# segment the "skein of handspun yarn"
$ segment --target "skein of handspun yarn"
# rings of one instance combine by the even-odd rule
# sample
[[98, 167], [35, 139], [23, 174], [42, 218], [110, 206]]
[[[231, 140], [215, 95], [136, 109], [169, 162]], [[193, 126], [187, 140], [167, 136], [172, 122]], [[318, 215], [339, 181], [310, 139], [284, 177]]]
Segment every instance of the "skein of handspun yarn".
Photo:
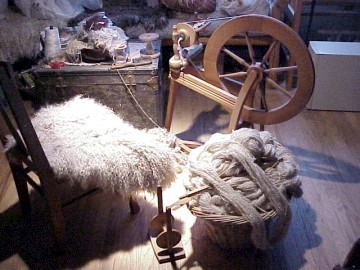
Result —
[[[243, 128], [228, 134], [215, 134], [203, 145], [193, 150], [189, 155], [188, 167], [189, 175], [184, 183], [185, 188], [189, 191], [208, 185], [212, 188], [193, 197], [189, 204], [189, 208], [194, 207], [200, 208], [203, 213], [224, 216], [230, 215], [235, 216], [242, 216], [252, 225], [251, 240], [254, 246], [261, 249], [266, 249], [283, 238], [287, 232], [291, 218], [291, 212], [288, 201], [292, 197], [302, 197], [301, 180], [297, 175], [297, 164], [294, 156], [290, 150], [278, 143], [273, 135], [266, 131], [258, 131], [254, 129]], [[271, 233], [267, 232], [264, 220], [260, 214], [273, 209], [277, 214], [274, 229]]]
[[61, 50], [61, 44], [60, 40], [59, 31], [57, 27], [50, 26], [45, 28], [45, 52], [44, 52], [46, 60], [51, 60], [57, 56]]

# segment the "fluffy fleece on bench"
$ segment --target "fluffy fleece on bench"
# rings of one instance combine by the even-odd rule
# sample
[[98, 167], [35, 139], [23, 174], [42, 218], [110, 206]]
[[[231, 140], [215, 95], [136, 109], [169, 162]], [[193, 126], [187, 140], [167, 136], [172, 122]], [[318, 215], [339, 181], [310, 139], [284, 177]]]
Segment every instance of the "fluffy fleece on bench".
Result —
[[[177, 149], [173, 147], [175, 140], [175, 136], [160, 128], [156, 128], [148, 130], [140, 130], [135, 128], [130, 124], [124, 121], [109, 108], [98, 103], [92, 99], [78, 96], [68, 101], [60, 104], [50, 105], [39, 110], [32, 119], [33, 125], [56, 177], [60, 180], [69, 180], [74, 184], [79, 184], [83, 187], [90, 187], [95, 186], [107, 190], [111, 190], [119, 194], [128, 195], [132, 192], [144, 190], [155, 192], [158, 183], [165, 187], [174, 180], [176, 167], [181, 158]], [[16, 144], [11, 136], [6, 147], [7, 152]]]

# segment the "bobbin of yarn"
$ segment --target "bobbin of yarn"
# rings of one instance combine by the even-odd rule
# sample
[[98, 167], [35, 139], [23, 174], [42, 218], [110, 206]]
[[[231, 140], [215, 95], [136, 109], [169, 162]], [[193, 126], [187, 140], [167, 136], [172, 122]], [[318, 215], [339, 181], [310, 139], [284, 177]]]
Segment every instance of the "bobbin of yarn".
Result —
[[58, 28], [51, 25], [50, 26], [45, 28], [45, 50], [44, 55], [45, 53], [45, 58], [47, 61], [51, 61], [53, 59], [58, 56], [58, 55], [61, 51], [61, 44], [60, 39], [59, 32]]
[[114, 51], [114, 57], [113, 55], [115, 65], [120, 64], [126, 63], [129, 59], [130, 52], [129, 51], [129, 47], [127, 43], [128, 42], [124, 42], [118, 46]]
[[153, 47], [152, 42], [158, 39], [159, 38], [159, 34], [155, 33], [143, 33], [145, 34], [141, 34], [139, 37], [140, 40], [146, 43], [146, 48], [140, 50], [140, 54], [142, 58], [153, 58], [151, 59], [158, 58], [160, 55], [160, 50]]

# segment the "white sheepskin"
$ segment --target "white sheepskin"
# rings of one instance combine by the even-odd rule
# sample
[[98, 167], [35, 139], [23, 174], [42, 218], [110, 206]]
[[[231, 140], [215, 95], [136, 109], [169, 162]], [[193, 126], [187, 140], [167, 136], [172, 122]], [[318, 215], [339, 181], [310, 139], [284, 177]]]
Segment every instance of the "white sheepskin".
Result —
[[[83, 187], [96, 186], [122, 194], [126, 195], [140, 190], [155, 191], [158, 184], [166, 187], [174, 179], [178, 155], [176, 150], [170, 146], [174, 143], [175, 137], [164, 130], [159, 128], [148, 130], [138, 130], [117, 116], [111, 109], [96, 102], [92, 99], [78, 96], [62, 104], [48, 106], [39, 110], [33, 118], [32, 122], [51, 166], [58, 180], [67, 179]], [[15, 144], [13, 139], [8, 142], [7, 150]]]

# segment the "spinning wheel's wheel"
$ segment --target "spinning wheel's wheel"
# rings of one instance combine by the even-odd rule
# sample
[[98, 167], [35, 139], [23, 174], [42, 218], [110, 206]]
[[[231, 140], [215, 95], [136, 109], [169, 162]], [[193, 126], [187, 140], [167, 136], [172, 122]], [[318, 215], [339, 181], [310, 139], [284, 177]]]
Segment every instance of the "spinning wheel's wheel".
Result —
[[[237, 92], [241, 95], [242, 91], [246, 91], [245, 103], [241, 110], [241, 119], [248, 122], [266, 125], [279, 123], [290, 119], [300, 112], [306, 105], [312, 94], [314, 82], [314, 71], [312, 62], [306, 46], [296, 32], [282, 22], [266, 16], [256, 15], [250, 15], [236, 18], [226, 22], [215, 30], [208, 42], [204, 55], [204, 73], [207, 81], [231, 93]], [[269, 67], [269, 59], [277, 46], [284, 48], [291, 55], [295, 65], [284, 64], [278, 67]], [[246, 39], [247, 47], [246, 57], [238, 54], [225, 45], [228, 40], [239, 35]], [[242, 70], [229, 73], [220, 70], [217, 63], [222, 52], [240, 66]], [[271, 44], [266, 51], [258, 55], [251, 40], [261, 33], [271, 37]], [[281, 81], [271, 78], [283, 75], [287, 72], [297, 72], [297, 81], [295, 87], [290, 90], [286, 90]], [[265, 91], [266, 85], [272, 88]], [[225, 62], [225, 67], [229, 63]]]

